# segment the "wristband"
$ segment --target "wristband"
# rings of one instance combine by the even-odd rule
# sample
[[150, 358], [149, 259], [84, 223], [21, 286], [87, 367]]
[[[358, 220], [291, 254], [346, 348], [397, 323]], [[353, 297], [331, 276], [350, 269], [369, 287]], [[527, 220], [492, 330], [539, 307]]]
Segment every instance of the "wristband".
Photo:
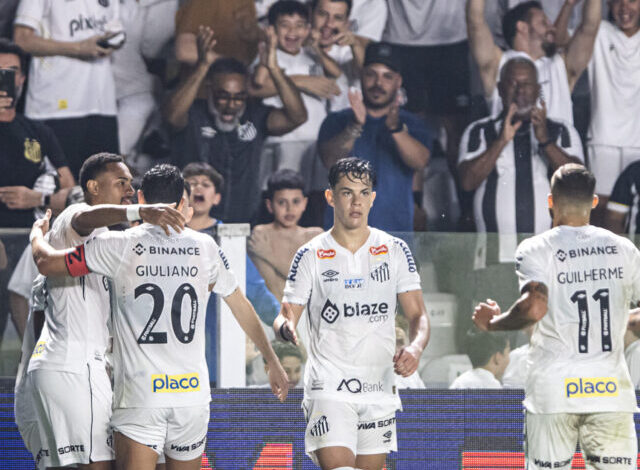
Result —
[[408, 131], [408, 128], [406, 124], [405, 123], [401, 123], [403, 124], [399, 124], [395, 129], [391, 129], [388, 131], [392, 134], [398, 133], [400, 132], [404, 132]]
[[[284, 330], [286, 323], [282, 323], [282, 324], [279, 330], [280, 337], [286, 342], [291, 342], [292, 340], [292, 338], [288, 335], [289, 334], [285, 335], [285, 330]], [[287, 332], [288, 334], [288, 329]]]
[[549, 145], [555, 142], [554, 141], [553, 139], [552, 139], [546, 140], [548, 141], [538, 143], [538, 148], [540, 149], [544, 149]]
[[128, 205], [126, 208], [126, 216], [127, 220], [131, 222], [140, 220], [141, 219], [140, 214], [140, 205], [138, 204], [131, 204], [133, 205]]
[[69, 273], [72, 277], [78, 277], [86, 275], [90, 273], [90, 271], [87, 265], [86, 260], [85, 254], [84, 245], [79, 245], [73, 250], [69, 252], [65, 255], [65, 262], [67, 269]]

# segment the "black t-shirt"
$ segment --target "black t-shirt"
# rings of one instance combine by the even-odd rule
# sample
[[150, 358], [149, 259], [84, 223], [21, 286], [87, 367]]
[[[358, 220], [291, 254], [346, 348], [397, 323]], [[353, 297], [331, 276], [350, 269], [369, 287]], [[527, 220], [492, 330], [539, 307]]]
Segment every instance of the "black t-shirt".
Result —
[[640, 233], [640, 161], [636, 161], [625, 168], [616, 181], [608, 203], [607, 208], [614, 211], [627, 214], [626, 231], [630, 236]]
[[225, 178], [221, 204], [215, 209], [215, 217], [229, 223], [243, 223], [250, 222], [260, 203], [261, 193], [258, 182], [260, 158], [264, 142], [267, 136], [267, 119], [270, 112], [274, 109], [257, 100], [249, 100], [245, 111], [240, 120], [240, 125], [231, 132], [222, 132], [216, 128], [214, 119], [208, 110], [206, 100], [196, 100], [190, 109], [188, 126], [176, 135], [173, 144], [174, 162], [180, 163], [182, 167], [188, 163], [197, 161], [209, 163]]
[[[45, 125], [27, 118], [18, 113], [12, 122], [0, 122], [0, 187], [9, 186], [25, 186], [32, 189], [38, 177], [45, 172], [45, 157], [47, 157], [53, 166], [57, 168], [68, 166], [61, 148], [52, 131]], [[34, 220], [33, 209], [19, 210], [11, 210], [0, 201], [0, 227], [30, 227]]]

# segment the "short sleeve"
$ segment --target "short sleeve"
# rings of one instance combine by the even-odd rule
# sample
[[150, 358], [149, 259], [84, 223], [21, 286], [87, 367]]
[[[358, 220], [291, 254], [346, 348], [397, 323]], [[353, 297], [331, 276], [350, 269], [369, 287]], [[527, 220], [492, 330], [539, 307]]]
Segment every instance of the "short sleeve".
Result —
[[318, 143], [322, 143], [331, 139], [344, 130], [348, 123], [352, 112], [350, 111], [345, 112], [341, 111], [334, 113], [330, 113], [324, 120], [320, 128], [318, 139]]
[[631, 166], [628, 166], [617, 179], [607, 205], [607, 209], [624, 214], [628, 213], [633, 205], [634, 196], [632, 188], [634, 187], [634, 182], [632, 176]]
[[25, 26], [30, 28], [40, 35], [43, 31], [48, 29], [43, 27], [43, 20], [48, 9], [50, 0], [20, 0], [16, 15], [14, 22], [15, 25]]
[[56, 249], [64, 249], [74, 247], [84, 242], [85, 238], [76, 232], [72, 225], [73, 217], [78, 213], [91, 207], [84, 203], [78, 203], [67, 207], [55, 220], [50, 231], [47, 235], [49, 243]]
[[226, 256], [221, 248], [217, 247], [213, 255], [215, 268], [212, 270], [209, 282], [210, 284], [214, 284], [213, 291], [217, 294], [226, 297], [234, 292], [238, 286], [237, 281]]
[[472, 160], [476, 158], [486, 151], [487, 145], [485, 133], [482, 124], [478, 122], [474, 122], [466, 128], [463, 134], [459, 148], [459, 156], [458, 165], [466, 161]]
[[540, 255], [540, 250], [535, 247], [529, 240], [526, 240], [519, 245], [516, 251], [515, 258], [515, 267], [519, 282], [519, 286], [520, 292], [529, 282], [539, 282], [549, 286], [548, 269], [545, 265], [545, 258]]
[[103, 275], [111, 278], [115, 277], [122, 263], [126, 253], [130, 253], [127, 247], [129, 240], [126, 232], [121, 232], [111, 231], [109, 232], [104, 232], [92, 239], [85, 241], [85, 256], [87, 267], [91, 272]]
[[313, 285], [314, 263], [314, 252], [310, 247], [305, 245], [297, 251], [293, 259], [286, 282], [283, 297], [283, 302], [300, 305], [306, 305], [310, 297]]
[[410, 291], [421, 289], [420, 277], [418, 272], [416, 263], [412, 253], [407, 244], [402, 239], [393, 239], [394, 247], [393, 251], [394, 263], [396, 267], [396, 280], [397, 278], [396, 290], [398, 294]]

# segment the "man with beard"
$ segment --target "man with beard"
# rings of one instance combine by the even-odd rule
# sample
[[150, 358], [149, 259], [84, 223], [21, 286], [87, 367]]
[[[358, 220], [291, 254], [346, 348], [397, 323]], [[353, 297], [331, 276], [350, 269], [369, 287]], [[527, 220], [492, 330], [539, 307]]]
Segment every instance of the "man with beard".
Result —
[[478, 250], [485, 258], [487, 264], [512, 261], [515, 248], [516, 233], [540, 233], [550, 227], [551, 221], [546, 205], [540, 203], [550, 191], [549, 174], [565, 163], [583, 161], [581, 142], [576, 130], [568, 123], [547, 119], [545, 102], [541, 101], [541, 108], [536, 105], [541, 87], [535, 64], [527, 58], [518, 57], [509, 60], [502, 68], [498, 88], [502, 101], [503, 111], [498, 115], [478, 120], [466, 128], [461, 142], [458, 168], [462, 187], [467, 191], [474, 191], [474, 216], [478, 232], [496, 232], [510, 236], [500, 238], [499, 253], [488, 255], [486, 249]]
[[[299, 91], [278, 65], [276, 53], [277, 41], [272, 27], [268, 32], [269, 40], [266, 65], [283, 105], [281, 109], [267, 106], [258, 101], [248, 99], [248, 78], [245, 66], [237, 60], [229, 58], [216, 59], [214, 33], [210, 28], [202, 27], [198, 36], [198, 62], [170, 96], [163, 113], [166, 121], [177, 133], [174, 140], [174, 163], [183, 166], [193, 161], [207, 162], [221, 174], [226, 182], [216, 217], [230, 223], [249, 222], [260, 204], [260, 193], [258, 181], [260, 154], [266, 137], [286, 134], [305, 122], [308, 116]], [[204, 82], [207, 92], [207, 100], [196, 100], [199, 88]]]
[[369, 216], [369, 225], [387, 231], [413, 231], [413, 212], [412, 179], [414, 171], [424, 168], [429, 160], [432, 135], [418, 117], [400, 108], [401, 97], [398, 92], [402, 85], [399, 62], [393, 55], [391, 46], [386, 43], [372, 43], [367, 47], [361, 79], [363, 95], [356, 91], [349, 91], [350, 108], [327, 116], [320, 130], [318, 141], [319, 153], [326, 167], [330, 167], [339, 159], [353, 155], [371, 162], [379, 176], [377, 201]]
[[[510, 48], [503, 52], [495, 43], [484, 16], [485, 0], [467, 0], [467, 26], [471, 52], [478, 66], [484, 91], [492, 114], [498, 114], [502, 108], [496, 84], [502, 68], [507, 61], [516, 56], [524, 56], [534, 61], [538, 71], [539, 81], [542, 86], [542, 96], [547, 103], [550, 116], [573, 123], [571, 93], [578, 79], [587, 66], [593, 52], [594, 42], [601, 19], [601, 0], [585, 0], [582, 22], [563, 50], [557, 52], [555, 28], [546, 15], [540, 2], [536, 1], [529, 1], [520, 4], [508, 11], [503, 18], [503, 30], [504, 38]], [[575, 0], [567, 0], [575, 4]]]

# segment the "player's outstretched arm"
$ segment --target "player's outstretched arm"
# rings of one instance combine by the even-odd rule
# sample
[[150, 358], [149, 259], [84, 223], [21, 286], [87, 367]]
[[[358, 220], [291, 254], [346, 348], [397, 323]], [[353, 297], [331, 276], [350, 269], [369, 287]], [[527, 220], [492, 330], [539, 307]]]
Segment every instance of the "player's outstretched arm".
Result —
[[65, 258], [67, 254], [75, 250], [56, 250], [43, 238], [49, 228], [49, 223], [51, 216], [51, 210], [48, 209], [44, 217], [35, 221], [32, 227], [30, 238], [32, 249], [32, 254], [35, 262], [40, 273], [46, 276], [62, 276], [69, 275]]
[[184, 215], [179, 211], [175, 209], [175, 204], [147, 204], [125, 205], [103, 205], [97, 205], [78, 212], [73, 216], [71, 224], [74, 230], [79, 234], [83, 236], [89, 235], [95, 228], [106, 227], [129, 221], [140, 220], [162, 227], [166, 234], [169, 235], [169, 226], [179, 233], [184, 228], [185, 222]]
[[548, 308], [548, 289], [545, 284], [538, 282], [530, 282], [523, 287], [521, 292], [521, 296], [507, 312], [501, 313], [499, 305], [494, 301], [490, 299], [477, 305], [472, 318], [478, 328], [484, 331], [517, 330], [524, 328], [542, 319], [547, 312]]
[[409, 323], [409, 334], [410, 344], [400, 349], [395, 355], [393, 359], [395, 373], [407, 377], [414, 373], [417, 369], [421, 355], [428, 342], [430, 334], [430, 324], [428, 315], [423, 300], [421, 290], [414, 290], [399, 294], [398, 299], [407, 319]]
[[297, 304], [291, 304], [286, 302], [282, 302], [280, 312], [274, 321], [273, 326], [276, 338], [281, 341], [290, 341], [298, 346], [298, 339], [296, 333], [296, 327], [305, 306]]
[[239, 288], [236, 288], [233, 293], [226, 297], [224, 299], [238, 322], [245, 332], [254, 343], [263, 356], [268, 367], [268, 373], [269, 379], [273, 393], [280, 401], [284, 401], [288, 393], [288, 378], [269, 342], [265, 334], [257, 314], [249, 301]]

